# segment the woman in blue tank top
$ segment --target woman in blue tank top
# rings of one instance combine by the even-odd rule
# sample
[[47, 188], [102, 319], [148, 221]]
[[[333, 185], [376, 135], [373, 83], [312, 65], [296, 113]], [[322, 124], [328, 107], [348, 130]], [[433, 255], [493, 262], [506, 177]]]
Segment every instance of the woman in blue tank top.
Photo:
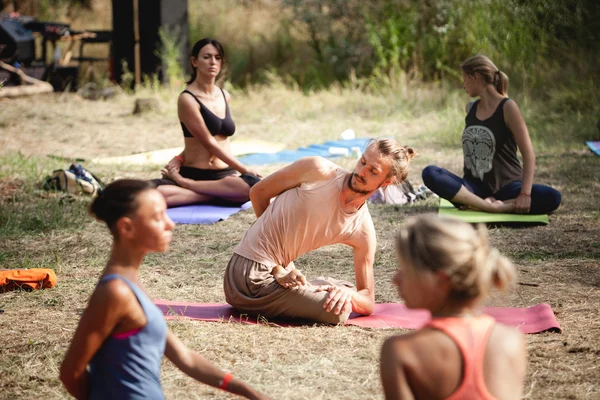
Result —
[[185, 90], [180, 94], [177, 105], [179, 118], [183, 133], [185, 146], [183, 152], [172, 159], [162, 170], [163, 178], [152, 180], [164, 197], [169, 207], [199, 203], [222, 203], [234, 205], [242, 204], [249, 200], [249, 189], [260, 180], [260, 174], [244, 165], [232, 153], [230, 138], [235, 132], [235, 124], [231, 116], [229, 106], [230, 96], [228, 92], [216, 86], [216, 80], [221, 73], [225, 58], [223, 46], [217, 40], [206, 38], [195, 43], [191, 52], [190, 61], [192, 75]]
[[[502, 72], [485, 56], [479, 55], [466, 60], [461, 66], [464, 88], [470, 97], [480, 97], [477, 101], [467, 104], [466, 126], [462, 138], [464, 161], [463, 179], [445, 169], [431, 165], [423, 170], [422, 177], [426, 186], [441, 197], [446, 199], [458, 206], [466, 206], [489, 212], [502, 212], [526, 214], [546, 214], [555, 210], [561, 204], [561, 196], [558, 191], [550, 187], [533, 183], [535, 166], [535, 156], [527, 127], [516, 103], [507, 97], [508, 77]], [[523, 160], [523, 168], [517, 156], [517, 149], [521, 152]]]
[[190, 349], [169, 330], [161, 312], [142, 288], [138, 280], [138, 272], [145, 255], [150, 252], [164, 252], [168, 249], [174, 224], [166, 214], [166, 204], [162, 196], [151, 183], [137, 180], [119, 180], [110, 184], [91, 204], [90, 211], [97, 219], [106, 223], [114, 238], [111, 255], [98, 284], [81, 319], [61, 367], [60, 378], [70, 394], [79, 399], [164, 399], [160, 382], [160, 368], [163, 353], [182, 371], [201, 382], [253, 399], [261, 399], [265, 397], [243, 382], [224, 372], [202, 356]]

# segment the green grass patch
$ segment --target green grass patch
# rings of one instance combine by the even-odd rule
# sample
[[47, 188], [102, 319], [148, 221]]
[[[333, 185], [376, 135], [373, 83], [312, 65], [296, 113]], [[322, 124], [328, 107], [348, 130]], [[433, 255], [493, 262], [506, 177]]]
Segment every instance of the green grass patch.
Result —
[[518, 261], [526, 261], [530, 262], [535, 261], [539, 261], [543, 262], [547, 261], [564, 260], [577, 260], [581, 261], [586, 260], [600, 260], [600, 250], [599, 252], [600, 246], [597, 242], [591, 245], [594, 249], [583, 251], [567, 251], [555, 252], [540, 250], [536, 250], [518, 251], [511, 254], [511, 258]]
[[14, 153], [0, 154], [0, 179], [19, 179], [24, 180], [28, 188], [32, 188], [36, 185], [41, 183], [43, 179], [46, 175], [51, 175], [52, 171], [58, 169], [68, 168], [69, 165], [65, 165], [66, 161], [61, 161], [45, 157], [27, 156], [20, 152]]
[[60, 230], [77, 230], [82, 229], [89, 222], [89, 218], [87, 214], [87, 205], [89, 201], [76, 200], [72, 201], [68, 197], [62, 198], [43, 198], [32, 196], [26, 196], [18, 199], [17, 201], [3, 204], [0, 210], [0, 236], [15, 236], [37, 234]]
[[91, 198], [82, 196], [73, 196], [60, 192], [47, 192], [41, 189], [44, 179], [57, 169], [69, 168], [65, 162], [44, 157], [26, 156], [19, 152], [0, 156], [0, 180], [3, 184], [0, 193], [0, 237], [9, 237], [45, 233], [60, 230], [79, 230], [90, 220], [87, 216], [87, 207]]

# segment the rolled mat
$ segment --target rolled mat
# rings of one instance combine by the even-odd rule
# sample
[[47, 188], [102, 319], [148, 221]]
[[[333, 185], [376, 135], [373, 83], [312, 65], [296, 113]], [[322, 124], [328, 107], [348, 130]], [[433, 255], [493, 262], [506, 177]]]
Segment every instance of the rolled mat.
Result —
[[328, 141], [322, 144], [315, 144], [305, 147], [301, 147], [295, 150], [287, 150], [274, 153], [262, 153], [252, 154], [240, 157], [239, 161], [246, 165], [260, 165], [278, 163], [290, 163], [298, 160], [304, 157], [313, 156], [318, 156], [332, 158], [340, 155], [330, 153], [330, 148], [341, 148], [349, 150], [357, 146], [361, 152], [365, 150], [369, 138], [354, 138], [356, 139]]
[[[151, 164], [167, 164], [175, 155], [179, 154], [183, 151], [183, 147], [171, 148], [138, 153], [124, 156], [106, 157], [95, 158], [91, 160], [93, 163], [102, 164], [132, 164], [136, 165]], [[258, 153], [275, 153], [282, 150], [285, 146], [284, 144], [261, 140], [237, 138], [231, 141], [231, 152], [236, 156]]]
[[191, 205], [172, 208], [167, 209], [167, 214], [174, 222], [182, 224], [212, 224], [225, 219], [238, 212], [252, 207], [252, 203], [249, 201], [240, 206], [225, 206], [202, 204]]
[[[263, 318], [241, 314], [228, 304], [178, 302], [163, 300], [155, 300], [154, 302], [163, 313], [166, 319], [173, 319], [181, 317], [196, 320], [214, 322], [233, 322], [251, 324], [258, 323], [284, 327], [291, 326], [311, 325], [316, 322], [301, 320], [296, 320], [288, 318], [281, 319], [279, 318], [267, 320]], [[430, 319], [429, 311], [408, 309], [404, 304], [394, 303], [384, 303], [376, 304], [373, 314], [366, 316], [353, 313], [345, 324], [362, 327], [382, 329], [395, 328], [417, 329], [421, 327]], [[560, 325], [551, 308], [548, 304], [539, 304], [531, 307], [520, 308], [485, 307], [484, 312], [493, 317], [500, 323], [517, 328], [523, 333], [527, 334], [547, 331], [562, 332]]]
[[600, 156], [600, 141], [586, 141], [587, 146], [597, 155]]
[[470, 210], [460, 210], [447, 200], [440, 198], [439, 211], [440, 216], [452, 217], [471, 223], [475, 223], [520, 224], [548, 224], [549, 222], [547, 214], [538, 215], [520, 214], [489, 213], [480, 211]]

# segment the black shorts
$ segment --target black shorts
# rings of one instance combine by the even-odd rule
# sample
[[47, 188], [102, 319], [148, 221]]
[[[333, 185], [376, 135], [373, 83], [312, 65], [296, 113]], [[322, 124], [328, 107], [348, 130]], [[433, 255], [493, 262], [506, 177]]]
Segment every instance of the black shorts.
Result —
[[[234, 176], [238, 173], [234, 169], [230, 167], [223, 169], [202, 169], [191, 167], [181, 166], [179, 172], [182, 177], [198, 181], [207, 181], [220, 180], [229, 176]], [[248, 174], [242, 174], [240, 177], [243, 181], [247, 183], [250, 188], [260, 181], [261, 179], [254, 175]], [[151, 181], [157, 186], [166, 185], [177, 185], [174, 181], [165, 178], [151, 179]]]

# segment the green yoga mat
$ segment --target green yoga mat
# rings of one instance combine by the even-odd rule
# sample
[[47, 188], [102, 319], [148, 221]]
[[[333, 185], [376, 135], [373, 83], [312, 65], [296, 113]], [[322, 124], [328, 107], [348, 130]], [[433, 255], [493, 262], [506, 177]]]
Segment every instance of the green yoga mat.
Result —
[[471, 210], [460, 210], [456, 208], [448, 201], [441, 198], [439, 208], [439, 215], [443, 216], [456, 218], [470, 223], [513, 224], [549, 224], [548, 214], [536, 215], [510, 214], [503, 214], [489, 213]]

